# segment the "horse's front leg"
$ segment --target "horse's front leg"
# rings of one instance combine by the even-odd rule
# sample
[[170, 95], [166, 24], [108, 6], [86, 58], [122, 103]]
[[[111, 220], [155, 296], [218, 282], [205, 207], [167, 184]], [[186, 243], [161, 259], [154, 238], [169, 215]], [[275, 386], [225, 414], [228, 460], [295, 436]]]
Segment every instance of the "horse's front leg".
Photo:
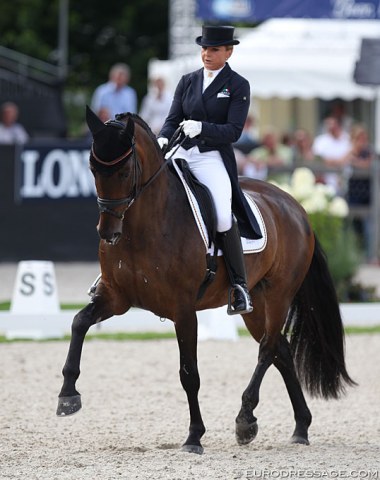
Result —
[[66, 361], [62, 371], [64, 379], [63, 385], [59, 395], [57, 414], [59, 416], [65, 416], [75, 414], [81, 407], [81, 399], [80, 395], [76, 389], [75, 385], [80, 373], [80, 362], [83, 344], [85, 336], [91, 326], [111, 316], [109, 309], [100, 299], [100, 297], [95, 297], [93, 301], [76, 314], [73, 320], [71, 330], [72, 332], [69, 349]]
[[197, 363], [197, 321], [196, 312], [187, 315], [183, 315], [175, 322], [175, 326], [180, 355], [180, 381], [187, 395], [190, 414], [189, 436], [183, 445], [182, 450], [192, 453], [203, 454], [203, 448], [200, 441], [205, 432], [205, 428], [200, 411], [198, 397], [200, 382]]

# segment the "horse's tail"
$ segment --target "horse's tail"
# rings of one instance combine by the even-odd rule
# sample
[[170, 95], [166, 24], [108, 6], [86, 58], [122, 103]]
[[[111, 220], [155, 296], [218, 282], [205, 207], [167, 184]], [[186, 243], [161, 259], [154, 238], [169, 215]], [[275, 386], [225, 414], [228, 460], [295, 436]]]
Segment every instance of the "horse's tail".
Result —
[[285, 331], [288, 335], [297, 373], [300, 381], [312, 396], [319, 396], [325, 398], [337, 398], [345, 391], [345, 387], [356, 385], [347, 372], [345, 362], [344, 331], [337, 296], [331, 275], [328, 268], [326, 257], [317, 239], [315, 239], [315, 247], [311, 264], [308, 273], [291, 306], [285, 327]]

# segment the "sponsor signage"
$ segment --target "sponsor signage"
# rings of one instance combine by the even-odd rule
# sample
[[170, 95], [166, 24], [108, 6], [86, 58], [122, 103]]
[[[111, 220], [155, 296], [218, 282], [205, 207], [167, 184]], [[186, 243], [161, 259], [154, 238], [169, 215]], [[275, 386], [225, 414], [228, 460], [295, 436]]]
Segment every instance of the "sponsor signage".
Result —
[[305, 0], [301, 1], [289, 0], [197, 0], [197, 6], [196, 13], [197, 17], [203, 20], [216, 21], [214, 20], [227, 21], [259, 21], [271, 18], [304, 18], [359, 19], [380, 19], [380, 0]]
[[90, 150], [88, 144], [74, 145], [69, 142], [63, 142], [59, 144], [45, 145], [25, 145], [17, 157], [15, 195], [15, 201], [19, 203], [34, 200], [56, 200], [93, 198], [96, 194], [94, 179], [89, 169], [89, 158]]

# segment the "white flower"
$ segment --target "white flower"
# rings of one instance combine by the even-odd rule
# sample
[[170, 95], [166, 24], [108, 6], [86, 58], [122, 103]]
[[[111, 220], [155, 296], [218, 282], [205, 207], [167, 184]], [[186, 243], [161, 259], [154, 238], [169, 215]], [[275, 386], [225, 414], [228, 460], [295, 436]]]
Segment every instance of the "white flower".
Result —
[[349, 211], [348, 205], [346, 201], [342, 198], [340, 197], [337, 197], [333, 198], [329, 205], [328, 210], [329, 213], [334, 216], [341, 217], [345, 217], [348, 215]]
[[333, 186], [320, 183], [318, 183], [314, 185], [315, 191], [316, 191], [325, 196], [330, 200], [334, 198], [335, 196], [335, 190]]
[[291, 179], [291, 184], [292, 188], [296, 188], [295, 189], [303, 187], [308, 186], [311, 188], [315, 185], [315, 176], [313, 172], [308, 168], [304, 167], [299, 167], [301, 168], [296, 168], [293, 173]]
[[327, 209], [328, 205], [328, 200], [321, 190], [320, 191], [314, 190], [314, 194], [303, 200], [301, 203], [304, 208], [308, 213], [312, 213], [324, 211]]
[[277, 185], [282, 189], [299, 201], [306, 211], [308, 213], [324, 212], [328, 215], [340, 217], [344, 217], [348, 215], [349, 211], [347, 203], [343, 198], [335, 197], [333, 186], [316, 183], [316, 179], [314, 173], [309, 169], [305, 167], [301, 167], [294, 170], [293, 174], [290, 181], [290, 185], [287, 184]]

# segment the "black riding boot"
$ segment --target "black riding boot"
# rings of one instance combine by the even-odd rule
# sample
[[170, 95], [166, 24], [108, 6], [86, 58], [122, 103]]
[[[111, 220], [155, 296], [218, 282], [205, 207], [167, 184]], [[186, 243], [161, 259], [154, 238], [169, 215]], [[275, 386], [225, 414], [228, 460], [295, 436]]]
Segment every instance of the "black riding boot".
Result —
[[[250, 313], [253, 309], [251, 299], [247, 287], [246, 273], [240, 235], [237, 224], [234, 220], [230, 230], [218, 234], [218, 238], [224, 257], [228, 274], [232, 287], [229, 294], [229, 301], [227, 313], [228, 315]], [[233, 293], [233, 302], [231, 299]]]

